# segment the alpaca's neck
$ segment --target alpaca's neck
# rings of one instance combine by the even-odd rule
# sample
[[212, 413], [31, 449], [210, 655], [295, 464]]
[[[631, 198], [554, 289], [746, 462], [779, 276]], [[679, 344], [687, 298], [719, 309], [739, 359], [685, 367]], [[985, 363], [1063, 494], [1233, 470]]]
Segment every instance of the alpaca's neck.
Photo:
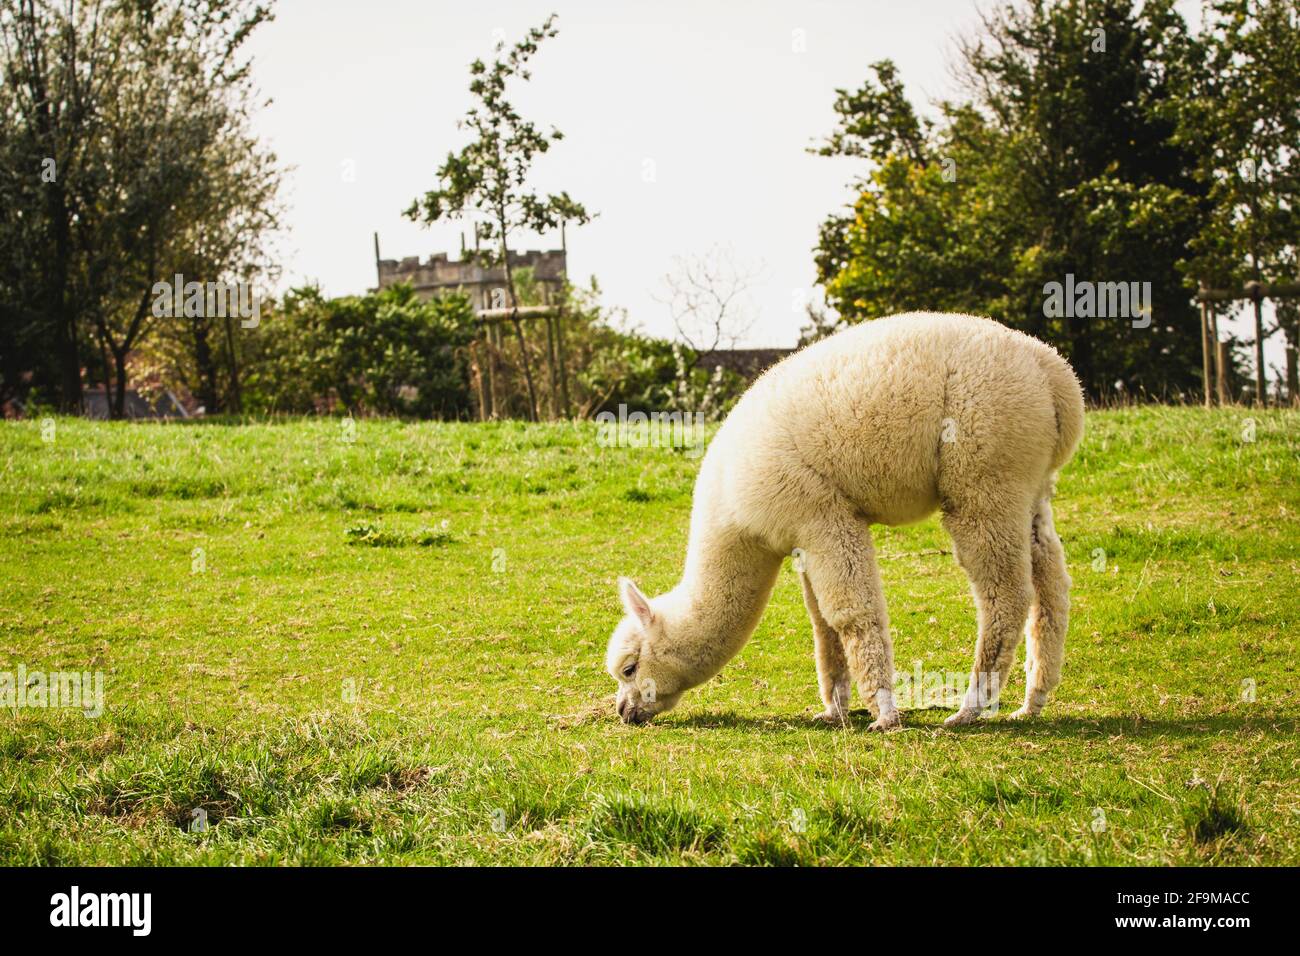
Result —
[[766, 606], [780, 566], [781, 557], [732, 529], [719, 528], [701, 522], [693, 524], [683, 579], [675, 590], [681, 622], [691, 631], [702, 665], [715, 673], [750, 637]]

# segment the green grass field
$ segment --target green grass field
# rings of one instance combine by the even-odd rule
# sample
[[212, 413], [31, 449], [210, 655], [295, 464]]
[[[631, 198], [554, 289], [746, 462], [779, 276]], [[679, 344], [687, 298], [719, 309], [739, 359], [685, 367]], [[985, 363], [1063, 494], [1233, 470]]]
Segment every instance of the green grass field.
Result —
[[[37, 421], [0, 425], [0, 671], [103, 671], [105, 711], [96, 719], [68, 709], [13, 706], [0, 712], [0, 861], [9, 864], [447, 863], [498, 864], [1299, 864], [1300, 412], [1150, 408], [1089, 414], [1086, 442], [1061, 478], [1055, 509], [1075, 584], [1065, 680], [1042, 719], [1026, 725], [995, 716], [965, 730], [942, 730], [943, 705], [909, 710], [899, 733], [868, 735], [864, 710], [847, 731], [820, 725], [811, 634], [789, 561], [756, 636], [720, 676], [645, 728], [618, 724], [601, 656], [619, 612], [614, 581], [624, 573], [655, 594], [678, 579], [696, 461], [672, 449], [599, 447], [594, 426], [358, 422], [353, 443], [331, 419], [272, 424], [116, 425], [61, 419], [47, 442]], [[909, 528], [876, 530], [900, 669], [964, 673], [970, 666], [975, 626], [972, 599], [936, 519]], [[1017, 667], [1007, 697], [1017, 707], [1024, 677]]]

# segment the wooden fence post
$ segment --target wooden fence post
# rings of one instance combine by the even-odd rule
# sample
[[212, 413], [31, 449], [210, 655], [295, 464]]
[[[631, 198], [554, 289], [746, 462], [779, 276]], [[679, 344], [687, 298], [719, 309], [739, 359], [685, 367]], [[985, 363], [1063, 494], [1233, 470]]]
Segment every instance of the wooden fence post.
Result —
[[1217, 382], [1219, 403], [1224, 406], [1233, 404], [1233, 399], [1230, 393], [1228, 383], [1228, 370], [1230, 362], [1229, 347], [1228, 343], [1216, 339], [1217, 355]]
[[487, 421], [487, 406], [488, 382], [490, 374], [487, 365], [488, 351], [485, 344], [486, 334], [486, 329], [482, 329], [474, 339], [473, 348], [475, 359], [475, 363], [478, 369], [478, 413], [479, 421]]
[[569, 394], [567, 380], [567, 363], [564, 336], [564, 325], [565, 311], [562, 304], [557, 312], [555, 319], [555, 325], [557, 349], [557, 356], [559, 367], [561, 403], [564, 418], [568, 419], [571, 415]]
[[487, 325], [490, 345], [490, 360], [492, 371], [490, 379], [490, 415], [493, 420], [500, 418], [500, 404], [499, 397], [501, 388], [500, 381], [501, 366], [499, 362], [500, 346], [500, 330], [495, 322], [489, 321]]
[[[1201, 331], [1203, 358], [1203, 369], [1204, 403], [1207, 409], [1212, 407], [1212, 371], [1213, 363], [1211, 353], [1212, 346], [1211, 344], [1208, 311], [1209, 305], [1205, 298], [1201, 298], [1200, 306]], [[1205, 292], [1205, 285], [1201, 283], [1201, 292]]]
[[500, 359], [504, 324], [509, 321], [517, 325], [524, 321], [542, 320], [547, 323], [547, 361], [549, 369], [551, 390], [548, 403], [551, 417], [556, 419], [561, 408], [565, 418], [569, 416], [569, 400], [563, 327], [563, 306], [542, 305], [502, 309], [485, 309], [477, 311], [477, 318], [482, 327], [485, 346], [488, 352], [481, 377], [487, 396], [485, 400], [492, 419], [499, 418], [506, 407], [507, 392]]
[[557, 416], [557, 379], [555, 338], [553, 326], [553, 318], [549, 315], [544, 318], [546, 326], [547, 353], [549, 376], [548, 409], [549, 419], [554, 420]]
[[[1212, 289], [1200, 283], [1198, 297], [1204, 303], [1225, 302], [1230, 303], [1242, 299], [1250, 299], [1254, 304], [1255, 334], [1254, 344], [1256, 377], [1255, 401], [1262, 406], [1267, 402], [1267, 376], [1263, 351], [1263, 339], [1262, 302], [1264, 298], [1289, 299], [1300, 297], [1300, 279], [1272, 282], [1249, 281], [1242, 288]], [[1208, 313], [1212, 341], [1216, 344], [1214, 355], [1216, 369], [1217, 389], [1221, 402], [1232, 403], [1227, 383], [1229, 352], [1224, 343], [1218, 342], [1217, 317], [1211, 307]], [[1292, 391], [1292, 376], [1288, 373], [1288, 391]], [[1291, 398], [1294, 403], [1298, 396], [1292, 393]], [[1300, 386], [1294, 390], [1300, 392]]]
[[1256, 401], [1259, 406], [1266, 406], [1267, 402], [1266, 381], [1266, 369], [1264, 355], [1262, 308], [1262, 292], [1259, 281], [1246, 283], [1245, 290], [1253, 302], [1254, 308], [1256, 367]]

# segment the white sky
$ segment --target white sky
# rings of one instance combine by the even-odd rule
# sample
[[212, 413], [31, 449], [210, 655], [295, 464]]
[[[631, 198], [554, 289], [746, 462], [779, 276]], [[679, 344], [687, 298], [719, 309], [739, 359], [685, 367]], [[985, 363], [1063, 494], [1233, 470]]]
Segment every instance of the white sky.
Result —
[[[834, 89], [859, 86], [871, 61], [892, 56], [918, 100], [947, 95], [953, 87], [945, 66], [954, 28], [973, 21], [974, 6], [964, 0], [911, 0], [907, 3], [552, 0], [551, 4], [519, 2], [440, 3], [416, 0], [280, 0], [276, 18], [250, 41], [259, 86], [274, 104], [258, 116], [258, 128], [292, 171], [284, 194], [290, 205], [283, 250], [287, 283], [317, 279], [328, 294], [353, 294], [375, 284], [371, 233], [378, 231], [384, 258], [445, 252], [459, 256], [461, 224], [420, 227], [400, 215], [412, 199], [435, 184], [434, 171], [447, 152], [465, 144], [456, 123], [469, 106], [468, 63], [491, 53], [497, 30], [511, 43], [554, 8], [560, 30], [535, 56], [532, 82], [520, 85], [515, 104], [541, 127], [559, 126], [566, 138], [538, 161], [534, 182], [541, 191], [566, 190], [600, 218], [567, 232], [571, 281], [597, 276], [607, 304], [627, 308], [632, 323], [658, 335], [673, 329], [665, 306], [654, 300], [674, 256], [700, 253], [717, 244], [730, 247], [737, 261], [762, 270], [748, 297], [755, 316], [748, 344], [791, 345], [805, 316], [794, 304], [813, 282], [812, 252], [821, 220], [846, 201], [854, 163], [808, 155], [804, 148], [832, 129]], [[559, 247], [558, 237], [518, 236], [517, 248]], [[805, 52], [794, 52], [795, 30], [803, 30]]]
[[[570, 279], [599, 278], [607, 305], [627, 308], [632, 325], [662, 336], [673, 332], [666, 306], [655, 300], [674, 257], [728, 246], [737, 261], [762, 270], [748, 297], [755, 321], [744, 345], [792, 345], [814, 277], [812, 257], [820, 221], [851, 199], [846, 184], [856, 170], [855, 161], [812, 156], [805, 148], [832, 130], [834, 89], [861, 85], [869, 63], [888, 57], [897, 62], [911, 98], [922, 108], [958, 92], [950, 71], [957, 37], [977, 28], [977, 4], [971, 0], [787, 0], [552, 0], [548, 3], [405, 0], [279, 0], [275, 21], [262, 27], [249, 44], [260, 90], [274, 102], [257, 116], [257, 128], [291, 170], [284, 195], [289, 207], [283, 243], [284, 286], [314, 279], [331, 295], [358, 293], [375, 284], [372, 233], [378, 230], [383, 258], [460, 252], [460, 223], [420, 227], [400, 215], [412, 199], [435, 184], [434, 171], [445, 155], [466, 142], [456, 123], [469, 106], [468, 65], [476, 57], [488, 58], [498, 36], [512, 42], [555, 10], [561, 34], [543, 43], [533, 62], [533, 81], [519, 86], [514, 103], [542, 128], [558, 126], [567, 137], [537, 162], [534, 184], [542, 192], [566, 190], [600, 218], [568, 232]], [[558, 236], [517, 236], [512, 243], [519, 249], [559, 247]], [[1197, 3], [1182, 4], [1193, 17]]]

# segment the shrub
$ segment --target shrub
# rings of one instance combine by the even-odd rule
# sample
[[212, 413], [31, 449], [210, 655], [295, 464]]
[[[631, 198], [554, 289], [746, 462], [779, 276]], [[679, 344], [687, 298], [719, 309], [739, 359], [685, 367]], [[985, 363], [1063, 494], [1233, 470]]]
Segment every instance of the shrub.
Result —
[[457, 294], [421, 302], [410, 286], [398, 285], [365, 295], [326, 299], [316, 287], [295, 288], [259, 327], [246, 364], [245, 408], [250, 411], [306, 413], [343, 407], [352, 413], [454, 419], [469, 417], [472, 410], [468, 371], [468, 346], [474, 335], [473, 314], [467, 299]]

